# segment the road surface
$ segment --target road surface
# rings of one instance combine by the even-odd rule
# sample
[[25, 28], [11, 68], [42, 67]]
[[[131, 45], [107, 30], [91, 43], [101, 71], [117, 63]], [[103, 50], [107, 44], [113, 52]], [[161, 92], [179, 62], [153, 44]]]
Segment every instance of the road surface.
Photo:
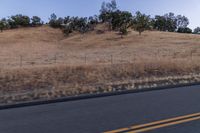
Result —
[[67, 102], [36, 106], [4, 110], [0, 110], [0, 133], [98, 133], [111, 131], [109, 133], [126, 133], [124, 132], [133, 133], [141, 132], [154, 133], [200, 133], [200, 86], [193, 86], [191, 87], [186, 87], [163, 90], [129, 94], [114, 96], [76, 101]]

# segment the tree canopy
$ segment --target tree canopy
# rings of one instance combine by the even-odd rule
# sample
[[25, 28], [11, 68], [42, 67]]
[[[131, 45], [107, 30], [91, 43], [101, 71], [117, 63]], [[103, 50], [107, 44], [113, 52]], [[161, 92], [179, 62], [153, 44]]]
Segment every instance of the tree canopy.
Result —
[[140, 33], [138, 34], [141, 35], [141, 33], [150, 28], [150, 16], [143, 14], [142, 13], [138, 11], [137, 13], [136, 11], [136, 14], [133, 20], [133, 28]]
[[[73, 16], [59, 17], [54, 13], [50, 15], [48, 25], [54, 28], [60, 28], [67, 36], [74, 31], [80, 32], [82, 34], [86, 33], [86, 32], [94, 30], [96, 25], [101, 24], [107, 25], [107, 30], [111, 30], [116, 31], [122, 36], [128, 34], [128, 30], [135, 29], [133, 30], [138, 31], [140, 36], [145, 30], [155, 30], [171, 32], [186, 33], [192, 33], [192, 29], [188, 28], [189, 20], [186, 16], [182, 15], [175, 15], [174, 13], [170, 12], [163, 15], [155, 15], [155, 17], [150, 16], [142, 13], [138, 11], [134, 15], [130, 12], [118, 9], [118, 6], [116, 0], [110, 0], [112, 1], [102, 3], [99, 15], [96, 15], [88, 17], [75, 17]], [[10, 29], [24, 27], [39, 26], [44, 24], [40, 17], [36, 16], [30, 17], [26, 15], [21, 14], [17, 14], [11, 16], [7, 18], [0, 19], [0, 30], [2, 31], [6, 29]], [[200, 29], [198, 26], [193, 33], [198, 34], [200, 33]]]

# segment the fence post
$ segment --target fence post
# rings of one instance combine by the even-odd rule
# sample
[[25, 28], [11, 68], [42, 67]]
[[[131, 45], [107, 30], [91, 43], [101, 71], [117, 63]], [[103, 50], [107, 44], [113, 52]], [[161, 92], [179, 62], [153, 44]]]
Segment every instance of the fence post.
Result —
[[120, 55], [120, 59], [121, 59], [120, 63], [123, 63], [123, 58], [121, 53]]
[[129, 61], [129, 62], [131, 65], [133, 61], [132, 60], [133, 56], [132, 58], [132, 54], [130, 54]]
[[161, 56], [160, 53], [160, 49], [158, 49], [157, 54], [157, 58], [159, 61]]
[[86, 65], [87, 63], [87, 55], [85, 53], [85, 58], [84, 59]]
[[22, 55], [20, 55], [20, 67], [22, 67]]
[[191, 62], [193, 59], [193, 51], [191, 51]]
[[110, 58], [111, 64], [112, 66], [113, 64], [113, 55], [111, 55], [111, 60]]
[[57, 64], [57, 55], [55, 53], [54, 63]]

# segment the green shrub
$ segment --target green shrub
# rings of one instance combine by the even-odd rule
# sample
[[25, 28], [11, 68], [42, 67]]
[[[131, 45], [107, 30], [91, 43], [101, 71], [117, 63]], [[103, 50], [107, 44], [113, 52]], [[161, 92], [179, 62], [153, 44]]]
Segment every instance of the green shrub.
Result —
[[32, 26], [39, 26], [43, 24], [43, 23], [40, 17], [36, 16], [34, 16], [31, 18], [32, 24]]

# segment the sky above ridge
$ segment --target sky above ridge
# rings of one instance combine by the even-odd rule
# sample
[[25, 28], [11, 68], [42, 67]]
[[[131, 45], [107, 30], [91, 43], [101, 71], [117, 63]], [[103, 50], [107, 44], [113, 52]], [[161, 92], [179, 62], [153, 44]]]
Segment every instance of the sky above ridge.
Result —
[[[0, 0], [1, 1], [0, 8], [0, 16], [1, 18], [6, 17], [17, 14], [23, 14], [31, 16], [36, 15], [41, 17], [44, 21], [48, 21], [50, 14], [54, 13], [58, 16], [60, 17], [69, 16], [92, 16], [99, 13], [100, 8], [103, 1], [111, 1], [109, 0]], [[151, 15], [152, 17], [155, 15], [162, 15], [169, 12], [173, 12], [177, 15], [179, 14], [184, 15], [188, 17], [190, 21], [190, 23], [189, 27], [194, 29], [195, 27], [200, 26], [200, 15], [197, 13], [200, 13], [200, 1], [198, 0], [116, 0], [118, 5], [118, 8], [122, 10], [126, 10], [131, 12], [133, 13], [139, 10], [140, 11], [147, 14]]]

